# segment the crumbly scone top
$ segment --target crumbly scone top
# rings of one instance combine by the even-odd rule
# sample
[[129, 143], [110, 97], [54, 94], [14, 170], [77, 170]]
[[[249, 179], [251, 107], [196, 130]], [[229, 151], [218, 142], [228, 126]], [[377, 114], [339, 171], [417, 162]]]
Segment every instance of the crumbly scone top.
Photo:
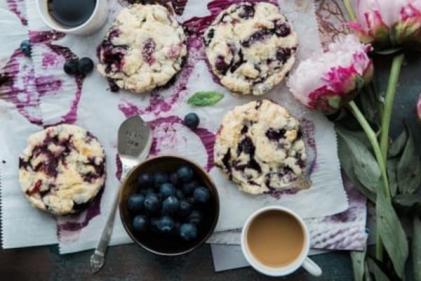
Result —
[[281, 189], [290, 188], [291, 184], [303, 176], [306, 158], [306, 153], [299, 122], [282, 107], [268, 100], [263, 100], [249, 103], [235, 108], [224, 116], [220, 130], [217, 136], [215, 147], [215, 162], [243, 191], [254, 194], [264, 193], [272, 189]]
[[73, 213], [96, 196], [105, 183], [105, 153], [97, 139], [84, 129], [74, 125], [63, 124], [51, 127], [32, 135], [28, 138], [27, 145], [19, 160], [19, 180], [23, 191], [25, 195], [35, 207], [48, 211], [56, 215], [64, 215]]
[[97, 50], [97, 55], [99, 59], [99, 63], [97, 66], [98, 71], [119, 87], [137, 93], [142, 93], [152, 90], [157, 87], [166, 85], [176, 74], [181, 68], [183, 60], [187, 53], [186, 40], [183, 28], [182, 28], [168, 9], [161, 5], [156, 4], [150, 5], [135, 4], [125, 8], [120, 12], [105, 38]]
[[264, 2], [257, 3], [242, 3], [232, 5], [217, 16], [215, 20], [205, 33], [204, 40], [206, 47], [206, 54], [212, 71], [219, 79], [222, 85], [237, 93], [259, 95], [266, 93], [276, 85], [281, 82], [291, 69], [295, 61], [295, 55], [298, 44], [297, 36], [286, 19], [280, 12], [278, 7], [272, 4]]

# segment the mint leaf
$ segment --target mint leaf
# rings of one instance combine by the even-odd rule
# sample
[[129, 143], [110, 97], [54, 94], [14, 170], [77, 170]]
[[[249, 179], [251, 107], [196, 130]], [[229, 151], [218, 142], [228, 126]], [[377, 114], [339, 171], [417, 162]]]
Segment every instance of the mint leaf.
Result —
[[208, 106], [213, 105], [220, 101], [224, 96], [223, 94], [213, 91], [201, 91], [197, 92], [187, 100], [188, 104], [196, 106]]

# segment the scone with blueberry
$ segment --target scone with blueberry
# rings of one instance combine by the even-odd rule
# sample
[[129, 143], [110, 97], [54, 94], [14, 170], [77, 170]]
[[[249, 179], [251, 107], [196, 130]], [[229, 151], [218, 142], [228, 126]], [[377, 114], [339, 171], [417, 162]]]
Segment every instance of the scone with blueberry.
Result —
[[99, 61], [97, 68], [100, 73], [107, 78], [111, 85], [111, 90], [116, 91], [120, 88], [136, 93], [148, 92], [158, 87], [166, 85], [180, 70], [184, 59], [187, 53], [186, 38], [183, 29], [176, 20], [174, 15], [164, 6], [156, 4], [149, 5], [135, 4], [121, 10], [111, 28], [97, 50], [97, 54]]
[[105, 153], [99, 141], [91, 134], [78, 126], [64, 124], [51, 127], [32, 135], [28, 138], [27, 145], [19, 160], [19, 180], [23, 191], [27, 199], [37, 208], [51, 213], [55, 215], [66, 215], [76, 213], [85, 208], [97, 195], [105, 184]]
[[295, 56], [298, 44], [297, 36], [277, 6], [266, 2], [250, 3], [246, 2], [232, 5], [218, 15], [205, 33], [204, 38], [207, 58], [212, 72], [219, 79], [221, 84], [233, 92], [246, 95], [250, 94], [261, 95], [267, 92], [282, 81], [291, 69], [295, 61]]
[[268, 100], [254, 101], [244, 105], [236, 107], [224, 116], [220, 130], [217, 135], [214, 151], [215, 155], [215, 164], [235, 182], [242, 191], [253, 194], [259, 194], [274, 190], [290, 189], [293, 183], [300, 181], [304, 178], [306, 159], [306, 151], [300, 126], [299, 121], [289, 114], [285, 108]]

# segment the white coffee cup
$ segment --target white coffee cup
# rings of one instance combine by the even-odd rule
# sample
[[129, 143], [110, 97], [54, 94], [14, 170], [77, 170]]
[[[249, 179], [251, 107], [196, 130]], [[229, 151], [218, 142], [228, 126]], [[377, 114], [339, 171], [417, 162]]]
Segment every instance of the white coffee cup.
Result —
[[88, 35], [93, 33], [98, 30], [104, 25], [106, 21], [108, 16], [109, 10], [108, 0], [97, 0], [96, 5], [92, 14], [89, 19], [80, 25], [75, 27], [66, 27], [60, 24], [54, 20], [50, 14], [48, 7], [48, 0], [36, 0], [38, 12], [44, 23], [50, 28], [60, 32], [77, 35]]
[[[253, 213], [247, 220], [243, 228], [241, 236], [241, 245], [243, 254], [250, 265], [259, 272], [269, 276], [278, 277], [288, 275], [296, 271], [301, 266], [312, 275], [316, 276], [320, 276], [322, 272], [321, 268], [314, 262], [310, 259], [308, 257], [310, 246], [310, 238], [308, 228], [304, 222], [296, 213], [289, 209], [278, 206], [270, 206], [261, 209]], [[281, 211], [289, 214], [296, 219], [296, 220], [301, 226], [304, 236], [304, 241], [302, 249], [298, 257], [286, 266], [278, 267], [270, 267], [258, 261], [250, 251], [247, 240], [247, 237], [250, 225], [257, 216], [269, 211]]]

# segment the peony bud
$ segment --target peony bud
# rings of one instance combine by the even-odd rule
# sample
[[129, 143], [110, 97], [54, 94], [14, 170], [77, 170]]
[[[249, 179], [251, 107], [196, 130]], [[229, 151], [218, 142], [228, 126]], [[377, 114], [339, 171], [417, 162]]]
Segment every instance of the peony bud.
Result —
[[368, 82], [372, 79], [373, 73], [373, 65], [371, 60], [368, 56], [368, 52], [372, 49], [370, 46], [360, 43], [357, 37], [353, 35], [348, 35], [331, 44], [326, 52], [321, 54], [317, 54], [310, 58], [301, 62], [288, 81], [288, 85], [294, 97], [306, 106], [311, 109], [319, 110], [325, 113], [332, 113], [336, 111], [355, 97], [359, 90]]
[[396, 47], [407, 46], [413, 48], [421, 48], [421, 0], [357, 0], [356, 7], [357, 21], [349, 23], [350, 28], [354, 30], [363, 42], [367, 43], [371, 43], [376, 47], [382, 49], [392, 47]]

